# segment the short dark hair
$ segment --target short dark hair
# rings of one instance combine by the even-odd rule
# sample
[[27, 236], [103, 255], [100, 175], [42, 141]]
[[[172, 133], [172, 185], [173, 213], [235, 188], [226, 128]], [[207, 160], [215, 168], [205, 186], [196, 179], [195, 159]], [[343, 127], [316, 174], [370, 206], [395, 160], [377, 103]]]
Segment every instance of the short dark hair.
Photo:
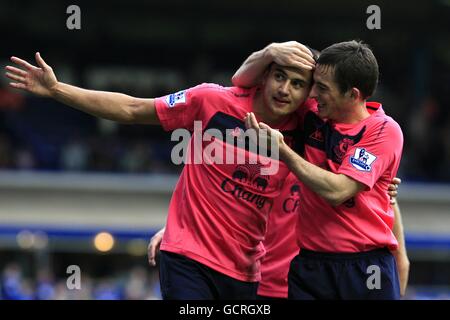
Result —
[[310, 47], [307, 45], [305, 45], [311, 52], [313, 56], [314, 61], [317, 62], [318, 59], [320, 55], [320, 51], [311, 47]]
[[361, 92], [364, 99], [369, 98], [374, 93], [377, 86], [379, 74], [379, 70], [377, 61], [372, 51], [367, 44], [353, 40], [349, 41], [333, 44], [322, 51], [317, 61], [318, 65], [330, 66], [334, 68], [334, 76], [341, 92], [344, 93], [353, 87], [358, 88]]

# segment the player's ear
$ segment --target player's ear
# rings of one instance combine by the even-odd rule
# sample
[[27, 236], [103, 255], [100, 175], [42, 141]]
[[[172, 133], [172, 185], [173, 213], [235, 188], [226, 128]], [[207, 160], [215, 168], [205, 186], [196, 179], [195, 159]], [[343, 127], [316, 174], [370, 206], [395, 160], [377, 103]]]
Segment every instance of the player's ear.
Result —
[[358, 100], [364, 100], [362, 93], [358, 88], [354, 87], [349, 90], [349, 96], [351, 99]]

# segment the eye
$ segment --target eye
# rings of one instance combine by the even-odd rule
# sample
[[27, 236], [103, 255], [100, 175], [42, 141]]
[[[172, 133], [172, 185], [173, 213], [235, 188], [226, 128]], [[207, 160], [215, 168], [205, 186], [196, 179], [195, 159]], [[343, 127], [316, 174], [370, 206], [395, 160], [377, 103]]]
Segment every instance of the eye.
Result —
[[306, 84], [305, 83], [304, 81], [298, 80], [294, 80], [291, 82], [293, 87], [297, 89], [304, 88]]
[[317, 85], [318, 90], [322, 92], [325, 92], [327, 88], [325, 86], [321, 85]]
[[280, 73], [276, 73], [274, 74], [275, 80], [280, 81], [286, 80], [285, 79], [285, 78], [284, 74]]

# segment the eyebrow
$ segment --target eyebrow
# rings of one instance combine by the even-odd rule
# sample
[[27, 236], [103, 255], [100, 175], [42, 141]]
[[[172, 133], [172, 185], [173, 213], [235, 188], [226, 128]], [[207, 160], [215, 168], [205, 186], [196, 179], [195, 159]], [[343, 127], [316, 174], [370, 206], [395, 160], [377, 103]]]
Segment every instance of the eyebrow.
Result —
[[[307, 79], [300, 74], [297, 74], [299, 75], [295, 77], [290, 80], [298, 80], [302, 81], [306, 83], [308, 82]], [[282, 68], [278, 67], [276, 67], [275, 70], [276, 71], [283, 73], [285, 76], [289, 78], [287, 73]]]
[[328, 89], [330, 87], [324, 83], [323, 82], [314, 80], [314, 83], [317, 85], [324, 87]]

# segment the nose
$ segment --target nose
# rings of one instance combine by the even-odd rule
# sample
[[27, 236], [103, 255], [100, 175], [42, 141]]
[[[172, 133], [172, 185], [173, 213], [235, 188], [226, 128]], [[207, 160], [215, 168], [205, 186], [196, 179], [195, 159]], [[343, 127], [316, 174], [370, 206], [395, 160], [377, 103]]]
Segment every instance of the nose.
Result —
[[309, 94], [309, 98], [313, 99], [317, 99], [317, 95], [316, 86], [314, 83], [311, 89]]
[[288, 81], [284, 81], [281, 85], [280, 83], [279, 89], [279, 93], [283, 95], [288, 95], [289, 93], [289, 85]]

